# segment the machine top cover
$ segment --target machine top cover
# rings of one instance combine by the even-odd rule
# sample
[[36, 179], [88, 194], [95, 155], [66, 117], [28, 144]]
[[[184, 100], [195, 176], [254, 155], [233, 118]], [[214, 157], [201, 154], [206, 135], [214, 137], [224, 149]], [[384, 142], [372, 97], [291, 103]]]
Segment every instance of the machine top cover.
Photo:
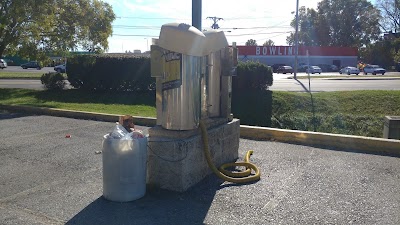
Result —
[[182, 23], [170, 23], [162, 25], [158, 42], [159, 46], [167, 50], [193, 56], [205, 56], [204, 48], [206, 43], [206, 39], [204, 34], [196, 28], [190, 25]]
[[205, 55], [209, 55], [210, 53], [215, 52], [222, 49], [223, 48], [228, 47], [228, 42], [225, 35], [223, 31], [211, 30], [209, 31], [205, 31], [204, 34], [206, 37], [206, 44], [204, 49], [205, 53]]

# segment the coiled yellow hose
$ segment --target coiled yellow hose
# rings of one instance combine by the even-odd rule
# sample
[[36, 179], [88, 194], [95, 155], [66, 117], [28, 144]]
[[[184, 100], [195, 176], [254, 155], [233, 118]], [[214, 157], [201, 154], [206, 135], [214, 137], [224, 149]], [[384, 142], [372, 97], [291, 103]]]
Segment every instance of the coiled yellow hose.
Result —
[[[203, 121], [200, 121], [199, 127], [201, 130], [202, 138], [204, 146], [204, 151], [207, 162], [209, 166], [212, 170], [217, 176], [225, 181], [228, 181], [234, 183], [245, 183], [257, 181], [260, 179], [260, 172], [258, 168], [253, 164], [249, 162], [251, 156], [254, 151], [250, 150], [245, 154], [244, 162], [238, 162], [223, 164], [219, 169], [213, 164], [211, 156], [209, 149], [207, 129]], [[246, 170], [239, 172], [235, 172], [227, 171], [226, 168], [233, 167], [237, 166], [241, 166], [246, 167]], [[254, 170], [255, 175], [251, 175], [251, 170]]]

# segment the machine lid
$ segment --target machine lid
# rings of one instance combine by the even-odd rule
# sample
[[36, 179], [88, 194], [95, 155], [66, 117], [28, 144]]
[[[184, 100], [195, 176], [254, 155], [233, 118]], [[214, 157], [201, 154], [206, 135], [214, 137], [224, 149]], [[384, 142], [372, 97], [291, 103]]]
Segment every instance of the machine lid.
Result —
[[207, 55], [213, 52], [215, 52], [222, 49], [223, 48], [228, 47], [228, 42], [225, 35], [223, 31], [213, 30], [209, 30], [211, 31], [205, 31], [204, 34], [206, 37], [206, 44], [204, 49], [205, 53], [205, 55]]
[[187, 55], [196, 56], [205, 56], [204, 51], [205, 41], [205, 35], [200, 31], [196, 28], [190, 25], [182, 23], [170, 23], [162, 25], [158, 42], [158, 45], [163, 48], [172, 51], [180, 53]]

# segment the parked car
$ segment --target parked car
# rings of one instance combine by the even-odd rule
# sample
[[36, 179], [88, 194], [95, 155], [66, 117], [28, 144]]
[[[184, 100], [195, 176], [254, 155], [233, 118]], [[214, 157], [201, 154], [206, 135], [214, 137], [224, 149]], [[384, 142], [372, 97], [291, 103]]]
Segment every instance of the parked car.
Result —
[[309, 65], [303, 64], [302, 64], [298, 66], [297, 71], [300, 72], [306, 72], [306, 71], [309, 67]]
[[66, 71], [66, 65], [64, 64], [60, 64], [62, 65], [58, 65], [54, 67], [54, 70], [60, 73], [65, 73]]
[[0, 68], [3, 69], [7, 67], [7, 63], [4, 59], [0, 59]]
[[23, 64], [21, 64], [21, 67], [24, 69], [31, 68], [35, 68], [39, 70], [41, 69], [41, 67], [39, 63], [35, 61], [33, 61]]
[[280, 66], [276, 71], [276, 73], [284, 73], [282, 74], [291, 73], [292, 75], [293, 71], [293, 68], [290, 66]]
[[337, 66], [333, 64], [331, 66], [330, 64], [331, 72], [338, 72], [339, 70], [338, 66]]
[[347, 67], [342, 68], [339, 72], [341, 74], [347, 74], [349, 75], [354, 74], [358, 75], [360, 72], [360, 70], [358, 68], [349, 66]]
[[321, 74], [322, 70], [320, 67], [316, 66], [311, 66], [307, 68], [306, 71], [307, 73], [311, 73], [312, 74], [317, 73]]
[[384, 75], [386, 71], [386, 70], [377, 65], [368, 65], [366, 66], [365, 66], [363, 70], [365, 75], [367, 75], [369, 73], [374, 74], [372, 75], [380, 74]]
[[282, 66], [286, 66], [286, 64], [274, 64], [270, 67], [272, 67], [274, 73], [277, 72], [277, 69]]

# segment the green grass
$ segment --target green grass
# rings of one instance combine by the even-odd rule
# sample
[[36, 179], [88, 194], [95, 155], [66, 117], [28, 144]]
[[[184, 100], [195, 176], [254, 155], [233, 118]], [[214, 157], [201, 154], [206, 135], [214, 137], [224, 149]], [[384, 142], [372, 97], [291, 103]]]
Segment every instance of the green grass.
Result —
[[346, 91], [342, 92], [325, 92], [313, 94], [313, 105], [310, 94], [304, 93], [273, 92], [272, 115], [272, 126], [281, 128], [324, 132], [376, 137], [382, 137], [383, 129], [383, 118], [387, 115], [400, 115], [400, 91]]
[[153, 93], [140, 94], [130, 93], [100, 93], [86, 92], [78, 90], [50, 91], [43, 91], [20, 89], [0, 89], [0, 104], [13, 105], [22, 105], [53, 108], [74, 110], [103, 113], [116, 114], [127, 114], [135, 116], [156, 117], [155, 100], [155, 94]]
[[0, 71], [0, 79], [40, 79], [40, 77], [45, 73], [43, 72], [14, 72], [4, 71]]
[[[311, 101], [311, 95], [307, 93], [300, 93], [273, 91], [272, 96], [272, 105], [267, 106], [272, 112], [271, 127], [314, 131], [314, 124], [317, 132], [323, 132], [378, 137], [382, 137], [383, 129], [383, 119], [385, 115], [400, 115], [400, 91], [354, 91], [313, 93]], [[117, 114], [127, 114], [137, 116], [156, 117], [155, 101], [155, 93], [138, 94], [132, 93], [96, 93], [77, 90], [51, 91], [45, 91], [18, 89], [0, 89], [0, 104], [15, 105], [23, 105], [94, 112]], [[260, 105], [254, 104], [253, 108], [243, 109], [254, 115], [260, 111]]]

